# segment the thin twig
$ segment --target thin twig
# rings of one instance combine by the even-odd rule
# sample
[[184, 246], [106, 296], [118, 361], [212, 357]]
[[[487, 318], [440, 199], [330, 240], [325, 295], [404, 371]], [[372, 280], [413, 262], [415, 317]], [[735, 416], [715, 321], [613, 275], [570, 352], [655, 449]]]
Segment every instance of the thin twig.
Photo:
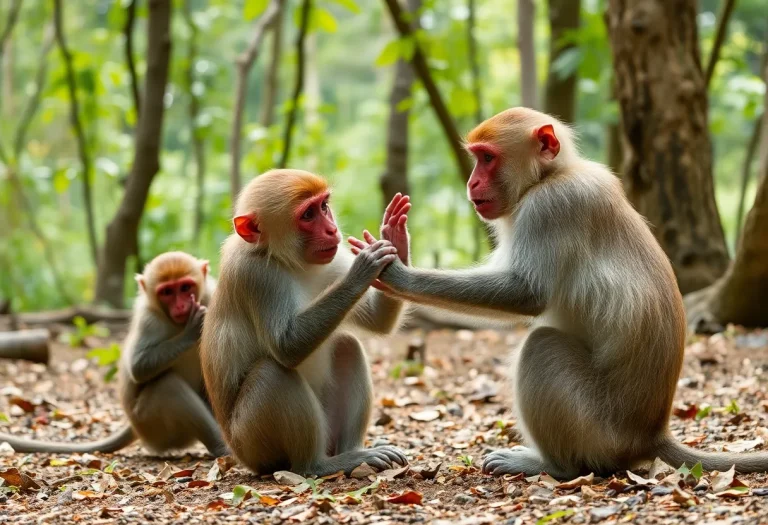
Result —
[[715, 39], [712, 48], [707, 65], [705, 76], [705, 87], [709, 86], [715, 70], [725, 38], [728, 23], [735, 6], [737, 0], [726, 0], [720, 13], [716, 31]]
[[67, 46], [63, 29], [63, 13], [62, 0], [54, 0], [54, 16], [56, 37], [65, 66], [70, 100], [70, 120], [77, 139], [79, 155], [83, 170], [83, 194], [90, 251], [94, 265], [98, 265], [98, 254], [97, 241], [91, 191], [91, 177], [92, 165], [84, 130], [79, 115], [79, 103], [77, 91], [77, 85], [73, 63], [72, 56]]
[[295, 83], [292, 98], [292, 102], [285, 126], [283, 138], [283, 148], [280, 160], [278, 165], [281, 169], [286, 167], [290, 155], [293, 129], [296, 116], [298, 111], [299, 99], [303, 90], [305, 63], [305, 43], [309, 22], [309, 17], [312, 7], [312, 0], [304, 0], [302, 7], [300, 27], [296, 43], [297, 57], [297, 66]]
[[135, 21], [137, 0], [129, 0], [126, 10], [126, 21], [123, 30], [125, 41], [125, 52], [126, 64], [128, 69], [131, 82], [131, 87], [137, 119], [141, 108], [141, 98], [139, 88], [139, 83], [133, 53], [134, 47], [133, 32]]
[[35, 75], [35, 79], [33, 91], [28, 99], [20, 120], [15, 134], [13, 151], [16, 161], [26, 145], [26, 135], [33, 119], [38, 110], [47, 74], [48, 64], [48, 56], [54, 44], [54, 29], [52, 24], [44, 30], [43, 42], [40, 54], [38, 60], [38, 68]]
[[272, 23], [278, 14], [282, 0], [272, 0], [264, 13], [254, 25], [253, 33], [247, 49], [236, 59], [236, 91], [230, 143], [231, 156], [230, 181], [232, 200], [233, 206], [241, 187], [240, 167], [243, 114], [246, 100], [248, 80], [248, 74], [259, 53], [266, 30]]
[[740, 237], [743, 224], [746, 195], [747, 190], [751, 173], [751, 168], [762, 131], [763, 114], [759, 114], [753, 128], [753, 132], [748, 145], [746, 154], [742, 169], [742, 175], [741, 180], [735, 237], [734, 237], [736, 245]]
[[2, 58], [6, 44], [11, 35], [18, 20], [18, 16], [21, 8], [22, 0], [15, 0], [10, 8], [6, 24], [0, 36], [0, 58]]

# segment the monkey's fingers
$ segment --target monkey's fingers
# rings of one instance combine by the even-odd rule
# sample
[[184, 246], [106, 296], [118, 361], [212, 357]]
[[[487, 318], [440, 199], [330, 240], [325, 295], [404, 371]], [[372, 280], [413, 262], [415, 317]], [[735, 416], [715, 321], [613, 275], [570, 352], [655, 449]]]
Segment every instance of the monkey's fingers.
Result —
[[374, 288], [386, 293], [390, 295], [395, 295], [394, 290], [384, 283], [379, 279], [377, 279], [371, 284]]
[[399, 218], [397, 225], [398, 228], [405, 228], [408, 219], [408, 215], [404, 215]]
[[402, 208], [399, 213], [393, 214], [388, 223], [389, 227], [395, 227], [399, 222], [402, 217], [406, 216], [412, 205], [408, 204]]
[[367, 230], [364, 230], [363, 235], [365, 239], [368, 243], [372, 245], [379, 241]]
[[408, 461], [405, 455], [401, 450], [396, 447], [389, 445], [384, 445], [379, 447], [375, 447], [374, 449], [383, 453], [389, 460], [397, 463], [403, 466], [408, 464]]
[[398, 203], [397, 207], [393, 209], [392, 213], [389, 215], [392, 216], [399, 215], [406, 206], [410, 209], [410, 197], [408, 196], [404, 196]]
[[402, 195], [399, 191], [392, 199], [388, 205], [385, 210], [383, 222], [386, 223], [397, 205], [400, 202]]
[[361, 250], [357, 248], [352, 248], [351, 250], [354, 255], [358, 255], [359, 254]]
[[361, 250], [362, 250], [368, 247], [369, 245], [358, 239], [354, 237], [349, 237], [348, 240], [349, 244]]

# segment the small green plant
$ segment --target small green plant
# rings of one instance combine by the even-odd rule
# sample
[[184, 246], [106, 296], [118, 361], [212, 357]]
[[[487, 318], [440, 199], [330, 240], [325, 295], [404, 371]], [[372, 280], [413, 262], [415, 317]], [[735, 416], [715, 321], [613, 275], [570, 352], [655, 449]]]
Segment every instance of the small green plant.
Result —
[[105, 382], [110, 382], [114, 377], [118, 369], [118, 363], [120, 358], [121, 352], [120, 346], [116, 343], [112, 343], [109, 347], [103, 348], [97, 348], [92, 350], [87, 353], [87, 358], [96, 358], [98, 366], [108, 367], [104, 377]]
[[373, 493], [379, 488], [380, 478], [378, 478], [371, 484], [363, 487], [357, 490], [347, 493], [348, 496], [352, 498], [359, 503], [363, 502], [362, 501], [362, 496], [368, 493]]
[[703, 419], [709, 415], [713, 407], [709, 406], [705, 406], [701, 408], [700, 408], [695, 417], [696, 420], [699, 421]]
[[424, 366], [421, 362], [413, 360], [404, 360], [395, 364], [390, 374], [392, 378], [397, 379], [403, 377], [417, 377], [422, 375], [424, 370]]
[[473, 456], [469, 455], [462, 455], [458, 458], [467, 468], [472, 467], [473, 463]]
[[92, 336], [104, 338], [109, 336], [110, 332], [107, 327], [97, 324], [88, 324], [86, 320], [81, 316], [76, 316], [73, 320], [74, 330], [66, 335], [68, 339], [68, 344], [73, 348], [82, 346], [86, 338]]
[[740, 408], [737, 403], [736, 400], [732, 400], [729, 405], [725, 408], [725, 412], [730, 414], [737, 415], [740, 413]]
[[325, 490], [321, 492], [318, 487], [324, 480], [318, 479], [306, 478], [305, 481], [309, 486], [312, 492], [312, 500], [319, 501], [326, 500], [332, 503], [336, 502], [335, 498], [329, 491]]

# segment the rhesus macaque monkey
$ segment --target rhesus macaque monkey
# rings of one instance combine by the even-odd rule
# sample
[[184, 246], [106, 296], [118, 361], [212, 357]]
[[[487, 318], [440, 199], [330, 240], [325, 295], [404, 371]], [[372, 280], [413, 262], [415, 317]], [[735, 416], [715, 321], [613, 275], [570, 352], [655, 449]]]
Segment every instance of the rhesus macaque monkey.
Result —
[[[469, 133], [467, 148], [477, 161], [468, 183], [468, 196], [480, 217], [492, 225], [499, 245], [483, 266], [460, 271], [438, 271], [408, 268], [396, 261], [380, 274], [380, 283], [398, 297], [459, 311], [517, 314], [534, 317], [532, 330], [515, 357], [512, 374], [518, 425], [528, 446], [493, 452], [484, 459], [483, 471], [497, 475], [523, 472], [529, 476], [545, 471], [556, 477], [569, 478], [588, 471], [604, 473], [629, 468], [635, 461], [657, 457], [675, 467], [700, 461], [705, 469], [726, 471], [734, 464], [739, 472], [768, 471], [768, 453], [733, 454], [698, 451], [675, 442], [668, 429], [668, 420], [683, 357], [686, 328], [684, 310], [671, 265], [643, 219], [627, 201], [619, 180], [602, 165], [580, 158], [569, 128], [551, 116], [524, 108], [512, 108], [488, 119]], [[355, 241], [358, 250], [377, 240], [366, 232], [366, 243]]]
[[305, 475], [325, 475], [343, 470], [348, 473], [364, 462], [379, 471], [408, 461], [395, 446], [362, 449], [372, 403], [372, 382], [363, 346], [347, 329], [355, 327], [386, 334], [398, 326], [402, 303], [370, 288], [384, 267], [399, 257], [407, 264], [409, 250], [406, 224], [409, 199], [397, 196], [387, 209], [387, 219], [381, 228], [384, 239], [361, 251], [357, 257], [339, 247], [341, 236], [329, 203], [330, 192], [325, 179], [305, 171], [282, 169], [269, 171], [255, 178], [243, 189], [236, 204], [235, 231], [223, 244], [219, 284], [204, 325], [201, 350], [203, 374], [216, 417], [235, 456], [252, 471], [265, 474], [284, 467]]
[[186, 447], [199, 439], [215, 457], [228, 453], [219, 428], [205, 399], [199, 353], [199, 340], [207, 305], [215, 285], [208, 275], [208, 263], [181, 252], [168, 252], [158, 256], [147, 264], [143, 274], [135, 276], [139, 286], [131, 327], [124, 344], [119, 374], [119, 395], [130, 423], [104, 440], [80, 443], [58, 443], [24, 439], [6, 434], [0, 434], [0, 442], [7, 442], [18, 452], [52, 452], [56, 453], [113, 452], [130, 445], [138, 437], [146, 448], [155, 453]]

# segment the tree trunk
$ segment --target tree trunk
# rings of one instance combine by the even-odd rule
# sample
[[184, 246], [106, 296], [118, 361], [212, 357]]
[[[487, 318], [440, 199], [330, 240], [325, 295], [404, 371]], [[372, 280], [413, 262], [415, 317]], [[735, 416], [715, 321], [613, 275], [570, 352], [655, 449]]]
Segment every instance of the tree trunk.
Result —
[[545, 95], [544, 107], [546, 112], [556, 116], [569, 124], [575, 121], [577, 75], [575, 71], [566, 77], [562, 77], [553, 70], [553, 66], [559, 57], [575, 46], [571, 44], [563, 44], [561, 40], [566, 32], [578, 29], [580, 21], [580, 0], [549, 0], [550, 44], [550, 56]]
[[[396, 62], [394, 80], [390, 98], [390, 113], [388, 127], [386, 167], [380, 179], [380, 184], [384, 206], [388, 204], [396, 193], [410, 194], [407, 169], [408, 165], [409, 123], [410, 110], [407, 108], [399, 109], [400, 104], [411, 97], [414, 78], [414, 72], [410, 63], [401, 59]], [[408, 12], [415, 13], [421, 6], [421, 0], [408, 0]], [[414, 24], [418, 29], [418, 17], [414, 16]]]
[[126, 10], [126, 21], [123, 30], [125, 41], [124, 53], [125, 53], [126, 64], [131, 82], [131, 90], [137, 118], [140, 112], [141, 103], [139, 89], [139, 84], [134, 57], [134, 47], [133, 30], [135, 22], [136, 12], [136, 5], [138, 0], [129, 0]]
[[136, 132], [136, 144], [132, 168], [127, 180], [124, 194], [116, 214], [108, 226], [97, 278], [95, 301], [105, 302], [115, 307], [121, 307], [123, 303], [126, 261], [128, 257], [136, 251], [139, 225], [153, 179], [159, 170], [159, 161], [164, 111], [164, 96], [168, 78], [171, 49], [170, 25], [173, 3], [166, 0], [149, 0], [148, 44], [147, 49], [147, 68], [144, 84], [143, 109], [140, 114]]
[[651, 222], [657, 239], [670, 259], [682, 292], [687, 293], [711, 284], [722, 275], [728, 264], [726, 244], [715, 200], [712, 170], [712, 153], [707, 124], [707, 95], [702, 71], [696, 20], [696, 0], [610, 0], [607, 17], [615, 70], [616, 92], [621, 114], [624, 151], [623, 172], [625, 189], [635, 208]]
[[70, 100], [70, 122], [77, 141], [78, 151], [83, 172], [83, 204], [86, 215], [86, 225], [91, 255], [94, 265], [98, 265], [98, 245], [92, 199], [92, 155], [85, 135], [85, 131], [79, 113], [79, 102], [77, 82], [72, 56], [67, 45], [63, 27], [63, 7], [62, 0], [54, 0], [54, 21], [56, 37], [65, 67], [67, 84]]
[[284, 6], [281, 1], [278, 5], [278, 10], [272, 23], [272, 42], [270, 62], [265, 82], [264, 95], [261, 108], [260, 122], [263, 127], [268, 128], [273, 124], [274, 120], [275, 107], [277, 103], [279, 79], [279, 69], [282, 53], [283, 16]]
[[297, 56], [296, 73], [291, 101], [291, 106], [285, 124], [283, 136], [283, 147], [280, 159], [278, 165], [279, 168], [286, 168], [290, 157], [294, 125], [299, 108], [300, 98], [304, 87], [305, 65], [305, 43], [309, 27], [310, 14], [312, 10], [312, 0], [303, 0], [301, 11], [299, 30], [296, 42], [296, 50]]
[[517, 42], [520, 55], [521, 69], [521, 98], [523, 106], [535, 109], [537, 108], [537, 74], [535, 48], [535, 38], [534, 34], [535, 22], [535, 5], [534, 0], [518, 0], [518, 38]]
[[[768, 132], [762, 134], [758, 189], [753, 206], [746, 219], [742, 236], [739, 240], [734, 261], [724, 276], [712, 286], [686, 297], [686, 304], [689, 322], [695, 330], [710, 331], [713, 326], [735, 323], [747, 326], [768, 326], [768, 309], [765, 304], [768, 293]], [[766, 82], [765, 107], [768, 108], [768, 63], [764, 67], [764, 78]], [[768, 111], [763, 111], [763, 130], [768, 130]]]
[[[422, 83], [435, 113], [452, 150], [460, 175], [465, 182], [469, 179], [472, 169], [472, 165], [469, 158], [464, 149], [462, 139], [432, 76], [425, 56], [416, 41], [415, 48], [412, 59], [412, 64], [415, 71]], [[398, 0], [384, 0], [392, 18], [394, 24], [401, 37], [412, 37], [413, 31], [407, 18], [403, 16], [403, 12]]]

